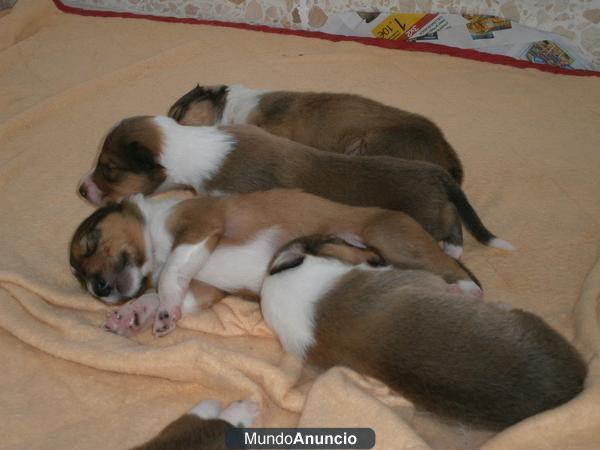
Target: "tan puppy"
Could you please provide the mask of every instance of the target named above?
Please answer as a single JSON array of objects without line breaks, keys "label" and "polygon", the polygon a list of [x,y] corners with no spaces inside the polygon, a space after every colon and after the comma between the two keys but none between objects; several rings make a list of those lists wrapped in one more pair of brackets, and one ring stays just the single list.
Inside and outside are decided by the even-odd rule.
[{"label": "tan puppy", "polygon": [[169,115],[184,125],[216,125],[249,124],[258,126],[273,134],[287,138],[321,150],[351,155],[384,155],[406,159],[427,161],[441,166],[449,172],[459,185],[463,181],[463,170],[459,158],[436,125],[425,117],[405,111],[356,95],[349,94],[255,90],[240,85],[205,87],[198,86],[180,98],[169,110]]},{"label": "tan puppy", "polygon": [[[359,246],[374,245],[388,262],[402,268],[417,268],[433,272],[472,295],[479,296],[481,292],[470,273],[457,261],[447,256],[430,236],[412,219],[403,213],[373,208],[360,208],[337,204],[313,195],[294,190],[274,190],[226,197],[201,197],[181,201],[173,200],[153,201],[137,195],[119,204],[111,204],[96,211],[79,226],[72,239],[70,250],[71,270],[91,294],[110,304],[117,304],[140,295],[153,286],[158,288],[158,294],[148,294],[118,311],[107,321],[107,328],[117,333],[129,335],[138,331],[155,315],[154,334],[161,336],[171,331],[182,314],[184,299],[193,300],[189,289],[191,280],[199,280],[224,292],[259,294],[271,257],[282,244],[300,236],[317,233],[338,234]],[[382,264],[381,259],[374,254],[372,265]]]},{"label": "tan puppy", "polygon": [[134,448],[134,450],[228,450],[226,443],[226,433],[235,427],[242,427],[247,428],[252,426],[259,412],[258,405],[249,400],[233,402],[223,410],[217,401],[211,400],[203,400],[188,412],[168,425],[154,438],[142,445]]},{"label": "tan puppy", "polygon": [[136,117],[121,121],[106,137],[96,167],[81,183],[80,193],[96,205],[106,200],[117,200],[133,193],[147,194],[183,186],[190,187],[201,193],[217,194],[242,193],[275,188],[298,188],[334,201],[355,206],[374,206],[405,212],[419,222],[436,240],[441,242],[446,252],[454,257],[460,257],[463,242],[461,220],[480,242],[499,248],[512,249],[511,245],[504,240],[496,238],[483,224],[458,184],[441,167],[421,161],[409,161],[386,157],[354,157],[323,152],[271,134],[256,127],[243,125],[223,127],[189,127],[180,125],[167,117]]},{"label": "tan puppy", "polygon": [[587,369],[579,354],[569,343],[537,316],[521,310],[509,310],[466,296],[438,275],[420,270],[400,270],[392,267],[367,265],[375,250],[355,248],[337,237],[313,236],[298,239],[284,246],[275,256],[261,292],[261,306],[265,320],[274,330],[286,350],[322,368],[343,365],[381,380],[418,404],[434,412],[485,427],[502,428],[568,401],[582,391]]}]

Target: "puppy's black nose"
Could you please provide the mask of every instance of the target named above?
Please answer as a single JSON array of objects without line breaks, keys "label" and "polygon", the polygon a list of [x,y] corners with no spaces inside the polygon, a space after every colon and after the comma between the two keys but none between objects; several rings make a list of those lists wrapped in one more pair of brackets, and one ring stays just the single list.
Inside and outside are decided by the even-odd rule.
[{"label": "puppy's black nose", "polygon": [[97,278],[94,283],[93,286],[94,293],[99,297],[103,297],[107,296],[111,293],[112,289],[110,285],[107,281],[102,278]]},{"label": "puppy's black nose", "polygon": [[83,183],[82,183],[79,188],[79,193],[83,198],[87,198],[87,189]]}]

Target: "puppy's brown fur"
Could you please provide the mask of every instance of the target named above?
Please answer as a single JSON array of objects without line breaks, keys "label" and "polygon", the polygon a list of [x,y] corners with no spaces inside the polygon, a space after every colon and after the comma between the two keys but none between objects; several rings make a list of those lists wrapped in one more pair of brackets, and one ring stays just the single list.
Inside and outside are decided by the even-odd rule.
[{"label": "puppy's brown fur", "polygon": [[[423,116],[405,111],[353,94],[276,91],[261,94],[257,107],[250,113],[246,123],[258,126],[273,134],[285,137],[321,150],[352,155],[381,155],[432,162],[444,167],[460,185],[463,179],[463,169],[456,153],[444,137],[440,129],[431,121]],[[218,122],[227,101],[228,86],[208,87],[197,86],[176,101],[169,111],[169,116],[186,125],[212,125]]]},{"label": "puppy's brown fur", "polygon": [[[502,309],[495,305],[474,300],[451,290],[446,282],[437,275],[421,271],[389,269],[382,270],[354,269],[345,275],[316,302],[314,344],[307,352],[308,361],[320,367],[344,365],[383,381],[420,405],[434,412],[485,427],[502,428],[548,409],[561,405],[582,391],[587,369],[578,352],[561,336],[537,316],[526,311]],[[289,251],[298,256],[310,255],[341,260],[349,264],[369,260],[374,249],[351,249],[352,253],[368,252],[362,257],[347,257],[348,243],[325,236],[312,236],[293,241],[280,250],[279,255]],[[282,270],[298,270],[305,261],[301,260]],[[270,269],[277,275],[281,272],[276,266]],[[281,302],[294,302],[292,295]],[[283,259],[275,255],[274,262]]]},{"label": "puppy's brown fur", "polygon": [[274,190],[221,198],[207,197],[186,200],[175,207],[168,221],[168,227],[175,237],[176,244],[198,242],[212,235],[219,245],[240,245],[254,237],[263,229],[276,226],[284,230],[287,239],[314,233],[323,233],[341,235],[348,234],[355,236],[368,245],[379,248],[384,259],[399,268],[420,268],[440,274],[451,282],[467,279],[478,280],[457,261],[444,254],[437,244],[413,219],[402,213],[374,208],[356,208],[336,203],[296,190]]},{"label": "puppy's brown fur", "polygon": [[[125,119],[109,133],[104,143],[96,167],[90,176],[91,181],[83,181],[81,189],[85,197],[86,184],[95,184],[103,193],[104,199],[118,200],[127,194],[139,193],[148,194],[160,190],[189,185],[191,177],[198,180],[192,187],[200,192],[244,193],[277,188],[298,188],[334,201],[355,206],[373,206],[405,212],[415,219],[437,240],[462,248],[461,219],[476,239],[485,244],[495,246],[504,245],[484,225],[459,185],[440,167],[426,162],[404,160],[382,156],[353,157],[323,152],[299,143],[272,135],[254,126],[238,125],[207,129],[198,128],[199,133],[210,131],[232,141],[231,147],[217,169],[209,173],[199,173],[194,177],[186,176],[184,181],[177,168],[162,167],[161,162],[172,152],[181,156],[181,149],[167,146],[156,119],[147,117]],[[198,140],[198,153],[185,155],[191,165],[194,158],[207,158],[217,152],[206,142]],[[187,133],[186,128],[172,122],[163,132],[172,134],[170,141],[175,142],[174,136]],[[143,129],[148,131],[142,138]]]},{"label": "puppy's brown fur", "polygon": [[[200,197],[182,201],[173,206],[166,220],[166,227],[173,240],[173,249],[182,244],[206,241],[207,247],[244,245],[266,229],[276,227],[282,232],[278,235],[276,248],[293,238],[310,234],[321,233],[352,236],[368,245],[378,247],[384,259],[397,267],[428,270],[440,275],[450,282],[461,280],[477,280],[462,264],[446,255],[418,223],[403,213],[375,208],[358,208],[335,203],[301,191],[276,189],[268,191],[225,197]],[[85,284],[97,279],[113,280],[118,278],[124,270],[123,260],[138,267],[145,263],[144,222],[136,205],[126,200],[121,203],[103,207],[84,220],[75,233],[70,246],[71,267],[78,279]],[[150,284],[150,274],[137,294],[141,294]]]}]

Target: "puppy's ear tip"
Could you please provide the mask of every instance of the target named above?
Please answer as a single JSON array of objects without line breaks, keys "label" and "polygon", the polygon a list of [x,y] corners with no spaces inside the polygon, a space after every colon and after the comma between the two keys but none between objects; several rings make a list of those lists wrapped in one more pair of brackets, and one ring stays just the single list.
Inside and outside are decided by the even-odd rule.
[{"label": "puppy's ear tip", "polygon": [[340,238],[349,245],[360,249],[366,249],[367,245],[363,242],[363,239],[356,234],[349,232],[345,232],[347,233],[341,233],[336,236]]},{"label": "puppy's ear tip", "polygon": [[286,270],[294,268],[302,264],[304,260],[305,255],[297,250],[298,249],[291,249],[285,250],[275,257],[275,258],[269,269],[269,275],[273,275]]}]

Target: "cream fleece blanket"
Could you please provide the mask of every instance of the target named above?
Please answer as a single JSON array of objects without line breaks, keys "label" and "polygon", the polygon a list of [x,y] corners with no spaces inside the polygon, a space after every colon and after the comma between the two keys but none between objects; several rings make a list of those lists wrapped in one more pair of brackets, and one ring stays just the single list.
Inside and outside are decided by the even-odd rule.
[{"label": "cream fleece blanket", "polygon": [[[204,397],[224,402],[249,396],[261,404],[260,426],[373,426],[379,449],[474,448],[481,446],[488,449],[597,448],[600,438],[600,337],[597,308],[600,290],[600,264],[596,264],[600,225],[600,154],[599,149],[600,79],[559,76],[434,55],[385,50],[365,46],[210,27],[131,20],[87,18],[59,13],[49,0],[20,0],[11,12],[0,19],[0,349],[3,356],[0,447],[9,449],[124,448],[142,442]],[[91,167],[103,134],[115,121],[130,115],[163,113],[172,101],[198,81],[204,84],[240,83],[259,88],[355,92],[429,116],[441,126],[465,162],[467,193],[492,231],[516,244],[518,252],[506,253],[483,247],[468,237],[464,259],[484,283],[487,299],[501,300],[540,314],[585,352],[591,368],[585,392],[569,404],[530,419],[496,436],[456,424],[445,424],[421,412],[379,383],[338,367],[322,374],[303,367],[300,361],[285,354],[263,321],[257,305],[229,297],[211,310],[182,320],[177,331],[158,341],[147,331],[132,340],[105,333],[99,328],[108,309],[81,291],[68,269],[67,246],[72,231],[93,209],[75,195],[78,178]]]}]

